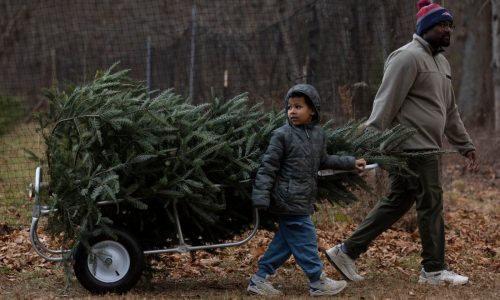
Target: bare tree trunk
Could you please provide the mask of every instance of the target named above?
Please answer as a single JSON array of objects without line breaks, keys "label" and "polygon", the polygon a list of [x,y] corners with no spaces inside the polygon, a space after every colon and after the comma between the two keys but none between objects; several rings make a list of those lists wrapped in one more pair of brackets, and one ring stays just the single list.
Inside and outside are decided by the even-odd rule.
[{"label": "bare tree trunk", "polygon": [[[463,39],[463,47],[459,48],[453,43],[448,58],[457,50],[462,52],[460,65],[462,69],[460,73],[453,68],[452,73],[452,77],[459,76],[453,80],[455,81],[459,80],[457,99],[457,103],[462,118],[467,126],[488,126],[485,116],[488,112],[486,109],[488,91],[484,84],[492,81],[490,76],[483,68],[488,68],[491,63],[489,56],[484,56],[477,55],[477,49],[485,48],[484,51],[488,51],[486,45],[490,44],[489,22],[484,22],[484,19],[489,17],[489,13],[481,9],[477,6],[472,5],[463,11],[463,19],[468,21],[461,24],[457,24],[457,30],[453,33],[453,37],[457,39]],[[467,7],[466,2],[460,2],[465,7]],[[476,105],[479,101],[481,105]]]},{"label": "bare tree trunk", "polygon": [[494,92],[495,114],[495,131],[500,132],[500,19],[499,21],[500,13],[500,0],[491,0],[492,8],[492,60],[492,66],[493,78]]},{"label": "bare tree trunk", "polygon": [[[286,25],[283,21],[288,19],[286,18],[282,18],[283,20],[279,22],[279,27],[280,31],[283,41],[283,45],[286,56],[290,65],[289,65],[291,70],[290,79],[293,83],[303,83],[304,79],[301,72],[295,47],[289,34],[290,29]],[[284,3],[280,3],[279,12],[282,17],[285,10]]]}]

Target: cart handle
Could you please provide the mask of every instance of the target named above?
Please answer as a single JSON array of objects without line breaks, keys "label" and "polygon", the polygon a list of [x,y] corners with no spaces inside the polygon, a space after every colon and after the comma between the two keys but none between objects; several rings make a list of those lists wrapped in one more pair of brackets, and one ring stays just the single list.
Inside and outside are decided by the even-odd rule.
[{"label": "cart handle", "polygon": [[[329,176],[338,174],[343,173],[347,173],[356,172],[356,170],[337,170],[329,169],[325,169],[323,170],[319,170],[317,175],[322,177],[325,176]],[[380,166],[376,163],[372,163],[374,164],[369,164],[365,166],[364,170],[370,170],[376,168]]]},{"label": "cart handle", "polygon": [[[38,166],[35,171],[35,181],[32,187],[33,187],[34,200],[32,214],[32,220],[31,222],[29,236],[32,247],[37,254],[46,260],[51,261],[62,261],[64,254],[69,252],[71,250],[53,250],[46,247],[44,243],[40,241],[39,237],[37,232],[38,224],[40,217],[48,214],[56,210],[54,209],[50,209],[46,206],[42,206],[40,203],[40,196],[41,188],[45,185],[42,181],[42,167]],[[58,256],[50,256],[51,255],[56,255]],[[46,253],[50,254],[49,256]]]}]

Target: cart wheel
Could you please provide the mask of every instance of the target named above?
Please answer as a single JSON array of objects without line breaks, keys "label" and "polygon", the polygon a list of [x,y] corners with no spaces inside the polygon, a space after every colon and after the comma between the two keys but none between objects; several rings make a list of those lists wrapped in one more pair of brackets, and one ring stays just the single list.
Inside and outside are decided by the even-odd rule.
[{"label": "cart wheel", "polygon": [[144,255],[140,247],[134,238],[129,234],[121,229],[113,228],[112,230],[117,238],[116,240],[104,234],[88,240],[91,247],[89,253],[83,245],[79,245],[75,253],[74,271],[77,278],[84,288],[91,292],[100,294],[109,292],[122,293],[129,291],[136,284],[140,277],[144,266]]}]

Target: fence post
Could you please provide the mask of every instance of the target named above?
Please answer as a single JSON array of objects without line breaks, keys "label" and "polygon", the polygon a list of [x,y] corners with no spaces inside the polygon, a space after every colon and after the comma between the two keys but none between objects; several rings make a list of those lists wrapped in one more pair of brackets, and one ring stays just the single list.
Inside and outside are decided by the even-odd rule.
[{"label": "fence post", "polygon": [[189,91],[188,98],[192,101],[193,99],[194,79],[194,75],[195,53],[195,46],[196,24],[196,5],[193,5],[192,10],[192,15],[191,46],[191,53],[190,64],[189,85]]},{"label": "fence post", "polygon": [[152,36],[148,35],[146,41],[146,80],[148,92],[151,90],[151,37]]}]

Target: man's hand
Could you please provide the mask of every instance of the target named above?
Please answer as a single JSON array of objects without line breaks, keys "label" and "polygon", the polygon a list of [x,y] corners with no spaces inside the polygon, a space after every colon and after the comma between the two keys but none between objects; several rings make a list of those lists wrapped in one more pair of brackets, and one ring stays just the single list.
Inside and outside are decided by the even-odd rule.
[{"label": "man's hand", "polygon": [[355,162],[355,169],[359,172],[365,171],[364,170],[366,165],[366,161],[363,159],[357,159]]},{"label": "man's hand", "polygon": [[475,150],[470,150],[472,151],[468,151],[465,156],[466,156],[467,160],[467,168],[469,171],[476,172],[479,170],[478,160],[477,155]]},{"label": "man's hand", "polygon": [[261,205],[253,205],[253,208],[256,209],[265,211],[268,210],[269,206]]}]

